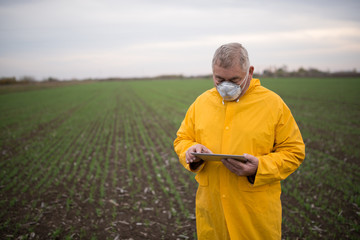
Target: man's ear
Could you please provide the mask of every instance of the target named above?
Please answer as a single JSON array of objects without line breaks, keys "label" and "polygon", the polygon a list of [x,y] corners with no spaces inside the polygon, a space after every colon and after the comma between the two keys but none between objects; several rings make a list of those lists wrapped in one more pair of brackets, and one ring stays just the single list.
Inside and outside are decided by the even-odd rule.
[{"label": "man's ear", "polygon": [[252,76],[254,72],[254,67],[252,66],[250,66],[249,71],[249,75],[251,75]]}]

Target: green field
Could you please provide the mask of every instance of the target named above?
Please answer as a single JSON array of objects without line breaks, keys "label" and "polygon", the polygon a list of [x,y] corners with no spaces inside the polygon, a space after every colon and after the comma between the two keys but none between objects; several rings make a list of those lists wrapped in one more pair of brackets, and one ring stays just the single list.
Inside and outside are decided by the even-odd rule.
[{"label": "green field", "polygon": [[[76,84],[17,87],[0,87],[0,209],[0,239],[194,239],[196,235],[194,209],[197,184],[192,173],[187,172],[179,163],[173,148],[173,140],[188,107],[198,95],[213,85],[211,79],[182,79],[178,80],[158,80],[99,82]],[[299,126],[306,144],[306,159],[297,171],[282,182],[283,222],[283,239],[360,239],[360,79],[348,78],[321,78],[261,79],[261,84],[278,93],[289,106]]]}]

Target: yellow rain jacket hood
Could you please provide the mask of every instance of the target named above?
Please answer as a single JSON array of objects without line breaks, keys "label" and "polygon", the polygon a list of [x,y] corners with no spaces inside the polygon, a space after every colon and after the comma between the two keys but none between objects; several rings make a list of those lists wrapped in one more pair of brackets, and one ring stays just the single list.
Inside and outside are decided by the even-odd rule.
[{"label": "yellow rain jacket hood", "polygon": [[280,197],[281,191],[280,180],[284,179],[297,169],[305,157],[305,147],[298,127],[289,109],[280,97],[273,92],[261,86],[259,79],[252,79],[249,88],[238,102],[223,102],[221,97],[214,87],[200,95],[190,107],[177,133],[177,137],[174,142],[174,147],[181,163],[187,170],[193,171],[185,160],[185,154],[188,148],[196,144],[201,144],[218,154],[233,154],[240,155],[247,153],[256,156],[259,160],[258,170],[253,184],[244,176],[238,176],[230,171],[220,162],[206,162],[197,169],[195,178],[199,185],[196,197],[196,211],[197,233],[199,239],[252,239],[281,239],[281,225],[282,213]]}]

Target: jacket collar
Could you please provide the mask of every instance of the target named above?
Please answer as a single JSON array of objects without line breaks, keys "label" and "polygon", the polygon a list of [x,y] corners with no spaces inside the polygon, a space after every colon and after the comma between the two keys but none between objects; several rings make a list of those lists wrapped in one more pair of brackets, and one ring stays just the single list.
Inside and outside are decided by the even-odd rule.
[{"label": "jacket collar", "polygon": [[260,80],[255,78],[252,78],[250,84],[250,85],[245,94],[243,95],[247,95],[246,94],[251,92],[255,87],[260,86],[261,86]]}]

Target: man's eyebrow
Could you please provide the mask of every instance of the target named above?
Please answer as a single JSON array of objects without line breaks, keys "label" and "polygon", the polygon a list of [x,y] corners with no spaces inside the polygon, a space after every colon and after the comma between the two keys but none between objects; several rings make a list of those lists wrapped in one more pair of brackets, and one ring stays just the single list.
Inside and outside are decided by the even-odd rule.
[{"label": "man's eyebrow", "polygon": [[226,80],[224,78],[218,75],[215,75],[215,77],[221,79]]},{"label": "man's eyebrow", "polygon": [[230,78],[231,79],[226,79],[218,75],[215,75],[215,77],[223,80],[233,81],[236,80],[241,79],[241,77],[237,76]]},{"label": "man's eyebrow", "polygon": [[234,77],[228,80],[231,81],[239,79],[242,79],[238,76]]}]

